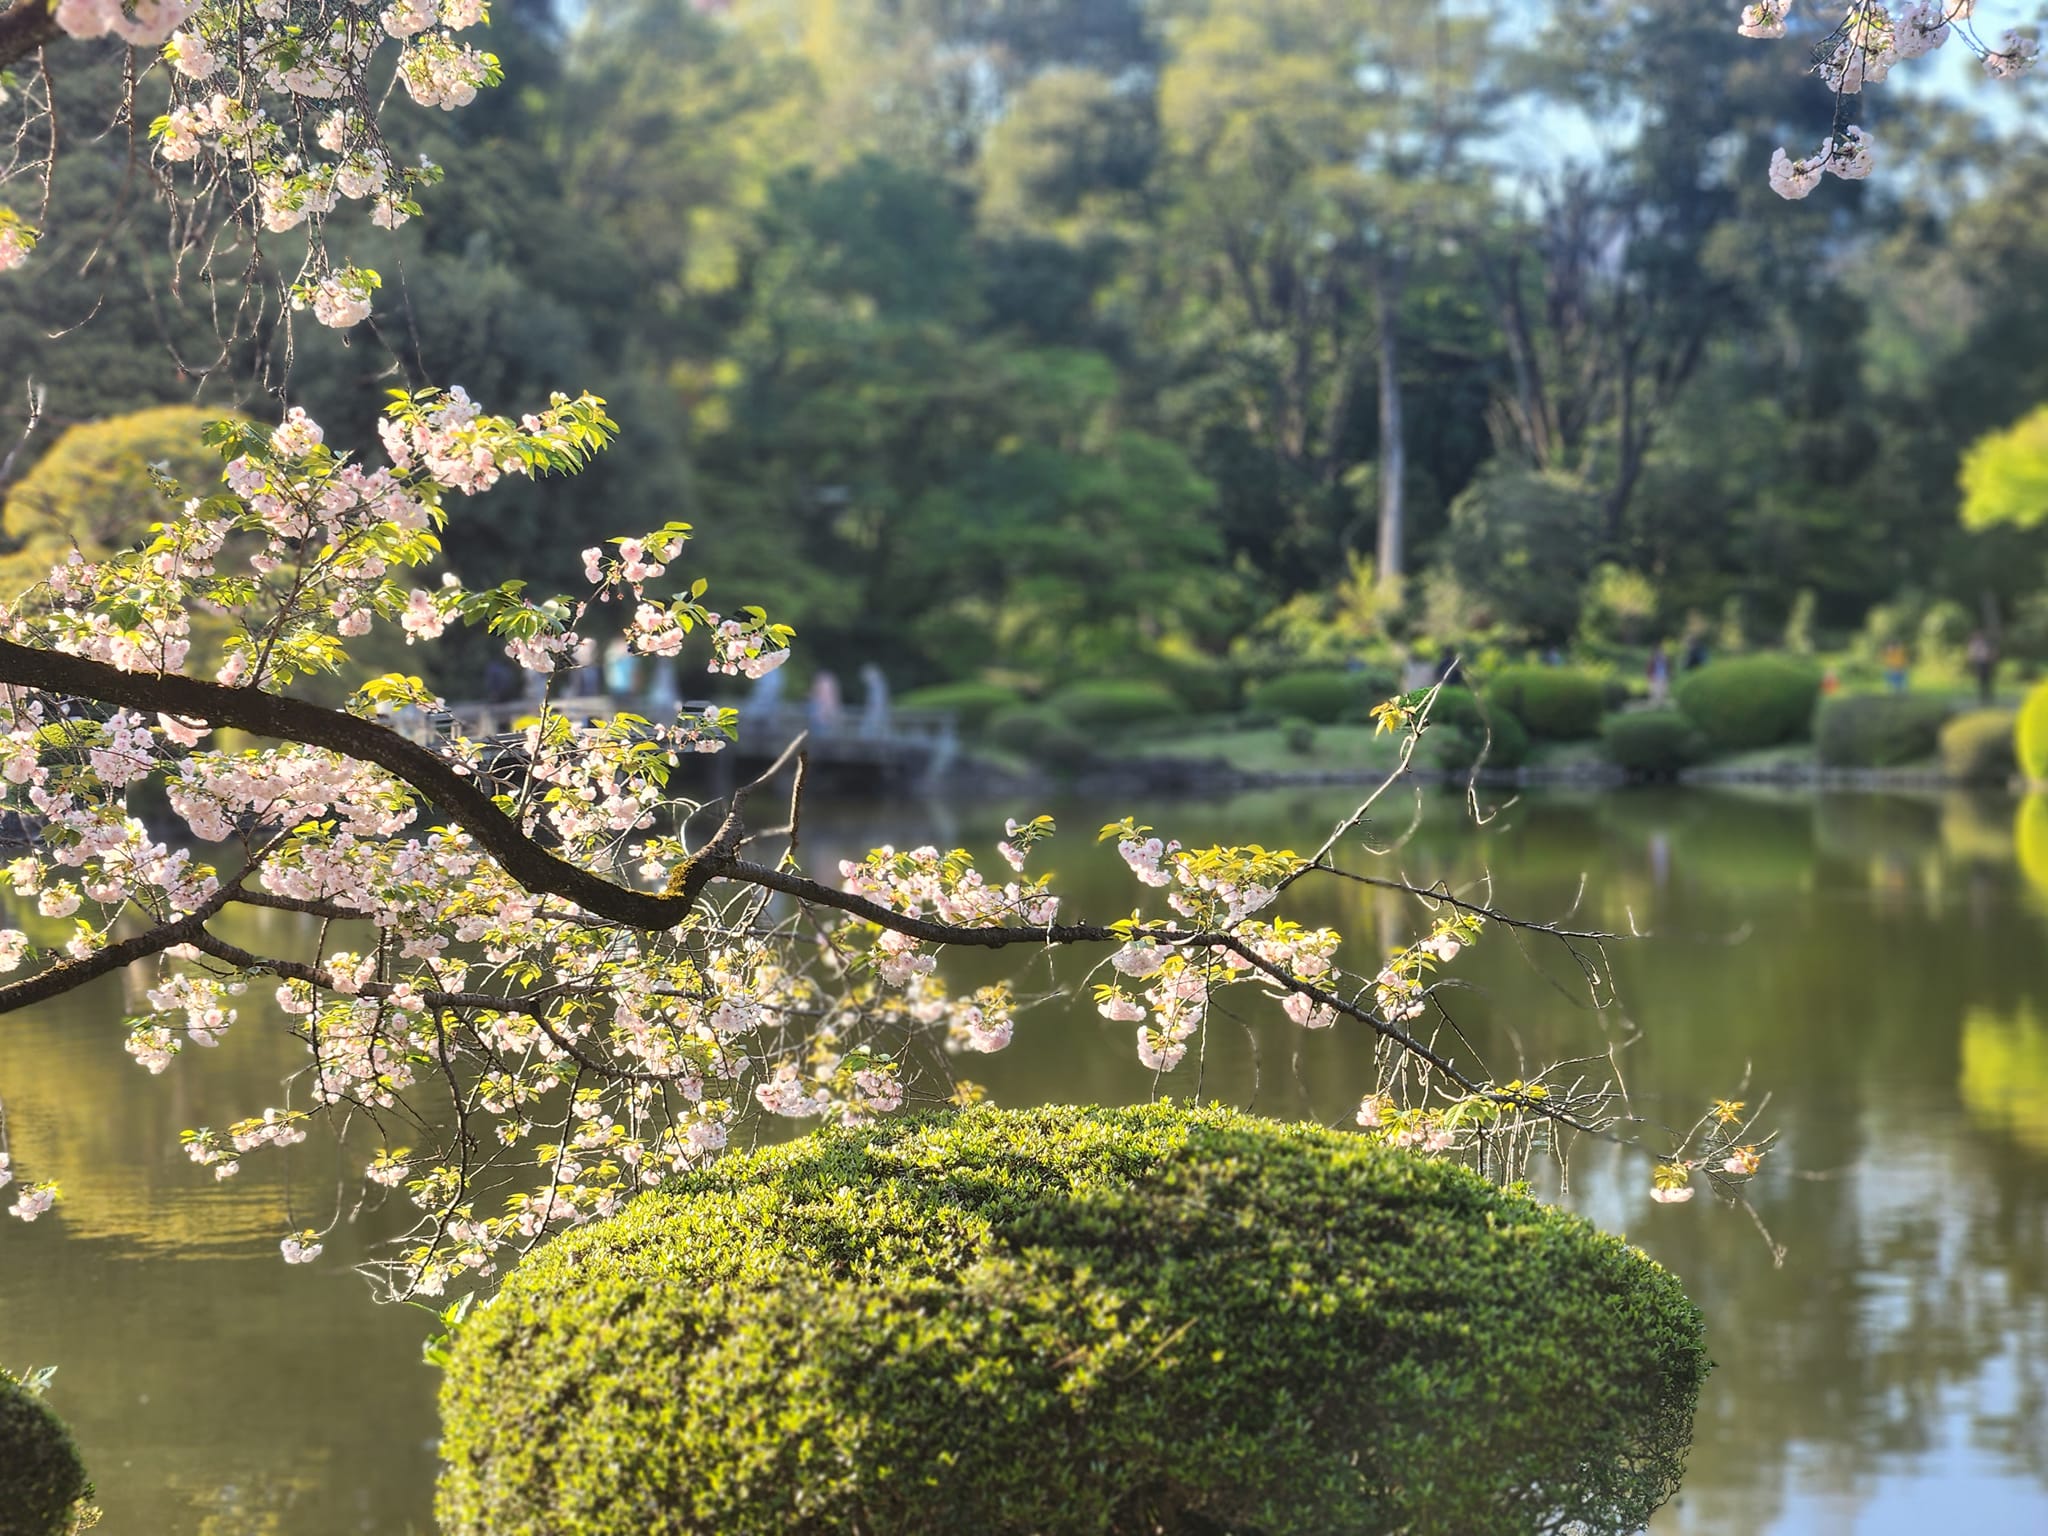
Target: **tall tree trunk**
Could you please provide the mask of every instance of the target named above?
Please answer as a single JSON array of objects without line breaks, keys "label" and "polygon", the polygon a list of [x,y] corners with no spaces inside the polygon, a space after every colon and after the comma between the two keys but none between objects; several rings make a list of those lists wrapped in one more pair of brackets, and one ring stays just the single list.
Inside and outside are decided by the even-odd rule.
[{"label": "tall tree trunk", "polygon": [[1373,274],[1378,354],[1379,427],[1377,577],[1383,588],[1397,583],[1405,573],[1404,485],[1405,473],[1405,438],[1399,364],[1398,306],[1400,279],[1398,271],[1381,266]]}]

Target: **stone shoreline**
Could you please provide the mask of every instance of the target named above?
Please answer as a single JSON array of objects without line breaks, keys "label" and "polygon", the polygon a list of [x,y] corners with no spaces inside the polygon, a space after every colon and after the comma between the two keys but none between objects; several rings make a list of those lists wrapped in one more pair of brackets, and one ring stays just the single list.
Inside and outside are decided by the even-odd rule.
[{"label": "stone shoreline", "polygon": [[[1072,775],[1019,775],[1011,768],[979,763],[969,757],[956,764],[948,780],[955,786],[1002,794],[1041,791],[1052,784],[1083,793],[1135,793],[1180,796],[1218,795],[1270,788],[1369,787],[1382,781],[1382,772],[1338,769],[1276,772],[1240,769],[1222,760],[1165,757],[1095,761],[1078,767]],[[1972,790],[1987,793],[2023,792],[2030,786],[2017,776],[2002,785],[1957,779],[1936,768],[1859,769],[1825,768],[1807,761],[1754,766],[1704,765],[1682,771],[1675,782],[1684,786],[1749,786],[1807,790],[1929,792]],[[1477,782],[1488,787],[1566,787],[1616,789],[1629,786],[1627,776],[1609,765],[1580,763],[1562,767],[1482,771]],[[1403,777],[1419,784],[1463,785],[1470,780],[1466,773],[1412,767]]]}]

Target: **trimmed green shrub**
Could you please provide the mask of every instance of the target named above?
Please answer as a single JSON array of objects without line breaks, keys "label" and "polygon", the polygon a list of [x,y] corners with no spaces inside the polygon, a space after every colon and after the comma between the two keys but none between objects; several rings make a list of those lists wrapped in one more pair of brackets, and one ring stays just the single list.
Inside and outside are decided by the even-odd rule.
[{"label": "trimmed green shrub", "polygon": [[0,1370],[0,1536],[69,1536],[81,1503],[93,1492],[81,1459],[66,1427],[30,1388],[6,1372]]},{"label": "trimmed green shrub", "polygon": [[1269,678],[1247,689],[1246,706],[1256,714],[1276,719],[1299,718],[1318,724],[1333,724],[1348,715],[1364,700],[1369,674],[1330,669],[1295,672]]},{"label": "trimmed green shrub", "polygon": [[2036,893],[2048,898],[2048,795],[2030,794],[2023,799],[2016,815],[2014,833],[2017,861],[2023,876]]},{"label": "trimmed green shrub", "polygon": [[1487,700],[1501,704],[1518,718],[1532,738],[1559,741],[1585,740],[1597,736],[1608,704],[1602,679],[1592,674],[1560,667],[1516,666],[1498,672],[1486,689]]},{"label": "trimmed green shrub", "polygon": [[1093,750],[1089,739],[1060,714],[1044,706],[1017,706],[998,713],[987,722],[983,732],[984,739],[996,747],[1047,763],[1075,762],[1092,756]]},{"label": "trimmed green shrub", "polygon": [[1316,727],[1311,721],[1295,719],[1284,723],[1282,728],[1284,743],[1291,754],[1305,756],[1313,753],[1316,743]]},{"label": "trimmed green shrub", "polygon": [[2035,686],[2025,698],[2018,717],[2015,736],[2015,749],[2021,772],[2032,782],[2048,781],[2048,681]]},{"label": "trimmed green shrub", "polygon": [[1160,683],[1136,679],[1101,679],[1079,681],[1063,686],[1046,700],[1046,707],[1060,715],[1073,726],[1084,731],[1114,731],[1123,727],[1182,717],[1187,711],[1176,694]]},{"label": "trimmed green shrub", "polygon": [[909,690],[897,698],[896,706],[907,709],[952,711],[964,729],[971,731],[979,730],[993,714],[1022,704],[1021,697],[1014,690],[998,685],[973,681],[962,681]]},{"label": "trimmed green shrub", "polygon": [[1973,710],[1954,716],[1940,730],[1939,749],[1944,772],[1951,779],[1970,784],[2006,784],[2017,772],[2015,740],[2017,714],[2012,710]]},{"label": "trimmed green shrub", "polygon": [[1237,670],[1225,662],[1183,657],[1156,657],[1146,664],[1148,673],[1177,697],[1191,714],[1222,715],[1235,711],[1240,701],[1242,678]]},{"label": "trimmed green shrub", "polygon": [[1218,1108],[972,1110],[818,1134],[721,1162],[537,1249],[458,1333],[442,1391],[444,1469],[436,1507],[443,1536],[1038,1536],[1373,1536],[1635,1531],[1678,1484],[1705,1361],[1699,1316],[1673,1277],[1616,1237],[1456,1167],[1309,1125],[1281,1125]]},{"label": "trimmed green shrub", "polygon": [[1612,714],[1602,723],[1601,736],[1605,757],[1633,779],[1651,781],[1671,779],[1702,756],[1706,746],[1699,730],[1677,710],[1652,710]]},{"label": "trimmed green shrub", "polygon": [[1484,756],[1484,768],[1506,770],[1518,769],[1527,759],[1529,744],[1528,733],[1516,716],[1503,706],[1489,702],[1484,705],[1465,688],[1444,688],[1438,694],[1419,756],[1440,770],[1466,772]]},{"label": "trimmed green shrub", "polygon": [[1787,656],[1755,655],[1712,662],[1681,678],[1676,690],[1677,706],[1701,729],[1711,750],[1726,752],[1757,749],[1803,739],[1809,734],[1820,685],[1819,675],[1810,665]]},{"label": "trimmed green shrub", "polygon": [[1932,757],[1939,746],[1942,727],[1956,711],[1950,701],[1926,695],[1900,694],[1863,694],[1832,698],[1823,703],[1814,724],[1818,762],[1827,767],[1892,768]]},{"label": "trimmed green shrub", "polygon": [[41,459],[4,494],[4,543],[14,552],[0,558],[0,596],[11,598],[40,579],[76,544],[93,562],[145,539],[151,524],[167,518],[174,509],[152,479],[150,466],[162,463],[188,496],[205,496],[221,490],[222,462],[201,438],[207,423],[235,414],[221,408],[170,404],[67,427]]}]

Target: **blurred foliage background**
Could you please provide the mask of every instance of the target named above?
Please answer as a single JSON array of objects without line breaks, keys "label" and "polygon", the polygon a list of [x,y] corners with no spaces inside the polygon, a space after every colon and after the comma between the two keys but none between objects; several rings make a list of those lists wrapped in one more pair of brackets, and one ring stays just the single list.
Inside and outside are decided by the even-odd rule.
[{"label": "blurred foliage background", "polygon": [[[458,383],[497,409],[528,409],[555,388],[600,390],[626,429],[618,450],[571,484],[510,487],[458,513],[450,547],[464,578],[573,585],[577,550],[598,537],[686,517],[716,601],[760,601],[799,628],[804,655],[848,669],[873,660],[902,686],[989,679],[1047,693],[1073,677],[1367,661],[1484,641],[1510,655],[1566,648],[1598,658],[1708,635],[1715,647],[1884,645],[1893,629],[1934,650],[1988,625],[2009,661],[2048,663],[2048,439],[2034,410],[2048,395],[2048,155],[2034,130],[1983,92],[1875,91],[1861,105],[1884,156],[1882,175],[1789,205],[1764,185],[1771,148],[1817,142],[1829,107],[1796,45],[1756,46],[1693,0],[1558,0],[1544,7],[1251,0],[643,0],[589,9],[507,0],[492,28],[508,83],[460,115],[412,112],[403,133],[449,172],[419,222],[350,253],[386,272],[376,321],[344,338],[276,326],[229,345],[197,286],[164,257],[163,213],[138,190],[123,143],[76,133],[55,185],[45,257],[0,285],[0,430],[18,431],[29,377],[46,388],[46,414],[9,491],[7,569],[69,534],[25,511],[34,493],[77,509],[101,545],[121,531],[52,478],[76,453],[63,429],[153,407],[313,411],[339,442],[364,442],[385,388]],[[57,80],[62,109],[87,125],[120,59],[72,47]],[[159,413],[102,430],[158,457]]]}]

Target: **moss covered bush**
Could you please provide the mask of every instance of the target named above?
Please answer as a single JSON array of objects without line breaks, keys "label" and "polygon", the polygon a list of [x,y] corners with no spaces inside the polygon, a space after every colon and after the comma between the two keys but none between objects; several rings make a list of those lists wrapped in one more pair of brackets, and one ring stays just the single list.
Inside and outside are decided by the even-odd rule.
[{"label": "moss covered bush", "polygon": [[1486,697],[1511,711],[1535,739],[1559,741],[1588,740],[1600,734],[1602,718],[1609,706],[1603,680],[1594,674],[1561,667],[1517,666],[1499,671],[1487,687]]},{"label": "moss covered bush", "polygon": [[1265,679],[1247,690],[1246,703],[1253,714],[1277,720],[1300,718],[1316,724],[1331,724],[1355,715],[1395,692],[1396,688],[1376,686],[1383,680],[1373,674],[1332,669],[1321,669],[1287,673]]},{"label": "moss covered bush", "polygon": [[1697,728],[1680,712],[1669,709],[1627,712],[1609,716],[1602,724],[1601,738],[1604,757],[1635,781],[1667,781],[1704,756],[1705,742]]},{"label": "moss covered bush", "polygon": [[1430,724],[1419,755],[1428,765],[1447,771],[1468,771],[1484,755],[1484,767],[1511,771],[1526,762],[1529,746],[1528,732],[1513,713],[1497,703],[1483,703],[1465,688],[1443,688],[1430,712]]},{"label": "moss covered bush", "polygon": [[617,1219],[558,1237],[521,1264],[458,1334],[442,1393],[445,1466],[437,1505],[444,1536],[912,1536],[1226,1536],[1490,1536],[1567,1529],[1633,1532],[1677,1485],[1703,1371],[1700,1318],[1670,1274],[1588,1223],[1439,1163],[1310,1126],[1286,1126],[1225,1111],[1151,1108],[967,1112],[830,1132],[735,1158],[634,1201]]},{"label": "moss covered bush", "polygon": [[1047,708],[1061,716],[1074,728],[1088,732],[1114,732],[1120,729],[1184,717],[1187,708],[1169,688],[1158,682],[1139,679],[1101,679],[1072,682],[1055,691],[1045,702]]},{"label": "moss covered bush", "polygon": [[1699,727],[1712,750],[1722,752],[1753,750],[1805,739],[1809,733],[1820,686],[1819,674],[1807,663],[1785,656],[1759,655],[1712,662],[1684,676],[1676,687],[1676,701],[1681,711]]},{"label": "moss covered bush", "polygon": [[1944,773],[1951,778],[1968,784],[2006,784],[2017,771],[2015,744],[2016,713],[2012,710],[1969,710],[1950,719],[1940,730],[1939,751]]},{"label": "moss covered bush", "polygon": [[1815,743],[1818,760],[1825,767],[1872,768],[1895,767],[1933,757],[1939,746],[1942,728],[1955,712],[1949,700],[1926,695],[1900,694],[1861,694],[1828,699],[1821,707],[1815,721]]},{"label": "moss covered bush", "polygon": [[2018,716],[2015,735],[2015,749],[2021,772],[2032,782],[2048,782],[2048,681],[2035,686],[2026,696]]},{"label": "moss covered bush", "polygon": [[961,726],[970,731],[978,730],[996,713],[1019,706],[1022,702],[1021,696],[1013,690],[999,685],[964,680],[911,690],[898,697],[897,706],[905,709],[950,711],[955,714]]},{"label": "moss covered bush", "polygon": [[29,1386],[0,1370],[0,1536],[67,1536],[75,1527],[82,1503],[92,1492],[79,1453],[64,1425]]}]

